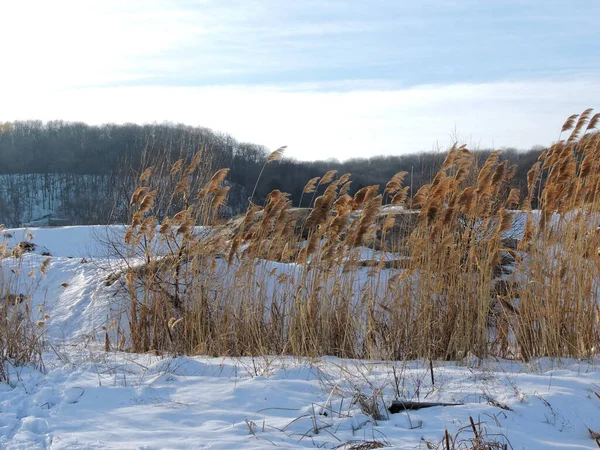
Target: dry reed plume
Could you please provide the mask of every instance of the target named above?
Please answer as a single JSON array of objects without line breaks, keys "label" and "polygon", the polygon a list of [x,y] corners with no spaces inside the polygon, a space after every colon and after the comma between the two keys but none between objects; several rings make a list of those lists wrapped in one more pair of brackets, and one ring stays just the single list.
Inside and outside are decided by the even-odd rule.
[{"label": "dry reed plume", "polygon": [[[570,134],[552,146],[529,171],[527,193],[511,187],[514,171],[496,150],[479,168],[473,153],[464,146],[453,146],[433,180],[413,195],[404,184],[407,172],[398,172],[384,187],[366,186],[350,197],[350,173],[337,178],[335,170],[309,180],[301,194],[312,195],[309,214],[293,208],[288,195],[277,190],[269,194],[263,207],[252,204],[230,234],[196,228],[197,223],[215,225],[228,194],[227,169],[221,169],[201,187],[192,199],[188,183],[202,166],[200,156],[175,162],[168,172],[177,181],[172,196],[184,207],[174,215],[158,219],[153,213],[155,191],[145,184],[151,172],[140,175],[140,186],[131,197],[131,224],[125,237],[133,255],[139,256],[139,265],[131,268],[126,279],[130,304],[130,339],[123,345],[135,351],[169,351],[223,355],[288,354],[311,356],[327,354],[345,357],[394,359],[417,358],[459,359],[468,355],[529,358],[542,355],[588,357],[596,352],[599,335],[598,289],[600,236],[597,225],[600,184],[600,136],[595,130],[600,116],[589,110],[568,118],[561,131]],[[509,238],[515,226],[515,207],[526,220],[514,246]],[[282,158],[283,146],[268,157],[264,165]],[[413,211],[396,208],[408,204],[420,209]]]}]

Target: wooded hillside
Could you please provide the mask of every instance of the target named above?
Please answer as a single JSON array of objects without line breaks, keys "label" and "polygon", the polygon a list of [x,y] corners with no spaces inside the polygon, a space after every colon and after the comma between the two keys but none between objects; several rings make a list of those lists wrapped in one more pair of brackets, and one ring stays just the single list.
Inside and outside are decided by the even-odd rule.
[{"label": "wooded hillside", "polygon": [[[250,195],[271,149],[256,144],[241,142],[226,134],[218,133],[206,128],[167,123],[146,125],[128,124],[107,124],[98,126],[60,121],[17,121],[0,124],[0,222],[10,226],[17,226],[46,214],[53,214],[78,224],[117,222],[126,220],[119,205],[127,201],[140,168],[162,161],[173,162],[181,158],[188,159],[199,150],[203,150],[202,164],[206,165],[206,172],[211,173],[224,166],[231,169],[228,180],[231,185],[229,214],[236,214],[245,210]],[[256,189],[254,201],[260,204],[268,192],[277,189],[289,193],[294,204],[298,205],[306,182],[331,170],[352,174],[351,194],[368,185],[378,184],[383,187],[396,172],[408,171],[407,182],[414,192],[433,177],[443,161],[444,153],[428,152],[394,156],[381,156],[348,160],[341,162],[335,160],[306,162],[285,158],[277,163],[267,165]],[[537,159],[543,148],[526,151],[509,150],[503,151],[502,158],[517,166],[515,186],[524,189],[526,185],[526,171]],[[482,150],[477,153],[479,159],[485,159],[490,151]],[[309,199],[304,198],[302,206],[308,206]]]}]

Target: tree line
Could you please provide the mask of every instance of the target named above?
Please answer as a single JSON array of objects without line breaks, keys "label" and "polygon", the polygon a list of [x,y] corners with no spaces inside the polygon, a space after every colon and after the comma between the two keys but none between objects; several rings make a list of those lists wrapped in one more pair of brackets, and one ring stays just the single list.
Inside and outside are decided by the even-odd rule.
[{"label": "tree line", "polygon": [[[263,202],[267,194],[276,188],[289,194],[294,205],[298,205],[307,181],[335,169],[339,174],[352,173],[351,194],[368,185],[378,184],[383,188],[393,175],[400,171],[408,172],[405,182],[410,185],[413,193],[433,178],[445,157],[445,152],[432,152],[350,159],[342,162],[334,160],[305,162],[287,158],[265,165],[271,149],[251,143],[241,142],[226,134],[213,131],[207,128],[168,123],[143,125],[133,124],[109,124],[94,126],[77,122],[53,121],[17,121],[0,123],[0,180],[0,223],[15,227],[41,211],[52,211],[76,223],[101,223],[126,221],[125,208],[118,207],[127,202],[141,170],[148,165],[162,165],[163,170],[154,174],[167,180],[169,166],[179,159],[188,160],[200,149],[205,173],[209,174],[223,167],[231,168],[228,180],[231,186],[228,214],[234,215],[245,210],[260,173],[264,169],[253,199],[255,203]],[[514,185],[525,191],[527,171],[538,158],[543,148],[539,147],[526,151],[507,149],[502,154],[502,158],[517,166]],[[478,150],[477,159],[483,161],[492,150]],[[50,207],[39,208],[40,197]],[[305,197],[302,206],[308,206],[309,199]]]}]

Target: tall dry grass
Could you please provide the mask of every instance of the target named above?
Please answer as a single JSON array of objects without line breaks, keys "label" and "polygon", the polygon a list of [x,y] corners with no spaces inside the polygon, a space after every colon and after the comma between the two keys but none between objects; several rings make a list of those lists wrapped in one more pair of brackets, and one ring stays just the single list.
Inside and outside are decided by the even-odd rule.
[{"label": "tall dry grass", "polygon": [[600,114],[593,115],[589,108],[581,114],[570,116],[560,131],[563,138],[542,155],[529,174],[529,189],[523,208],[529,210],[531,199],[537,195],[541,206],[539,211],[529,213],[524,235],[519,245],[524,255],[520,262],[519,319],[515,327],[515,335],[521,353],[525,358],[538,355],[587,357],[597,352],[599,336],[598,323],[600,316],[598,308],[599,289],[600,213],[600,133],[594,132],[600,119]]},{"label": "tall dry grass", "polygon": [[[10,382],[11,368],[28,365],[39,369],[43,367],[42,355],[44,348],[45,321],[47,317],[41,307],[39,311],[32,311],[31,296],[36,287],[32,280],[33,274],[30,267],[24,264],[23,249],[20,245],[10,250],[5,239],[0,239],[0,382]],[[38,269],[44,274],[47,270],[50,259],[46,258]],[[3,228],[0,224],[0,236],[3,236]]]},{"label": "tall dry grass", "polygon": [[[453,146],[432,182],[411,196],[403,171],[395,175],[385,187],[368,186],[349,196],[350,173],[338,177],[334,170],[309,181],[304,190],[312,209],[294,209],[287,194],[273,190],[263,206],[251,204],[245,216],[227,225],[219,224],[219,210],[226,202],[228,187],[224,185],[228,169],[219,170],[194,196],[190,196],[189,180],[202,166],[201,161],[177,162],[170,172],[179,178],[172,196],[184,205],[180,212],[159,222],[152,212],[156,192],[146,187],[144,174],[131,201],[132,219],[125,239],[136,262],[127,272],[130,335],[117,338],[119,348],[141,351],[168,351],[222,355],[287,354],[313,356],[326,354],[355,358],[403,359],[416,357],[458,359],[468,355],[512,357],[559,356],[588,357],[597,351],[599,328],[598,294],[600,234],[597,230],[600,138],[595,129],[600,117],[590,110],[569,119],[561,131],[571,133],[550,148],[530,171],[528,193],[510,188],[515,170],[495,151],[480,167],[466,146]],[[515,209],[523,210],[527,220],[517,248],[508,237],[515,229]],[[530,211],[534,197],[541,206],[540,211]],[[209,224],[213,227],[198,229],[196,223]],[[506,263],[511,263],[512,273],[506,273]],[[398,209],[409,204],[415,211]]]}]

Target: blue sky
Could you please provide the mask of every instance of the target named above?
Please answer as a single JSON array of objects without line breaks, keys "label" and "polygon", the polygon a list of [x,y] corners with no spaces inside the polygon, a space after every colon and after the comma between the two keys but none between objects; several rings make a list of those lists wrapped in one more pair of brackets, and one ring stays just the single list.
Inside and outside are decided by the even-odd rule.
[{"label": "blue sky", "polygon": [[190,13],[190,25],[203,24],[206,28],[197,41],[188,42],[164,56],[175,64],[184,63],[187,71],[174,74],[168,70],[151,76],[146,82],[179,85],[216,84],[261,84],[338,82],[347,80],[360,81],[366,85],[373,80],[384,81],[395,87],[406,87],[420,84],[493,81],[600,71],[599,31],[597,21],[600,16],[600,2],[586,1],[565,8],[566,2],[480,1],[449,2],[420,0],[411,2],[393,1],[302,1],[226,2],[227,6],[209,7],[197,2],[181,3]]},{"label": "blue sky", "polygon": [[31,118],[80,120],[92,123],[173,121],[206,126],[274,148],[287,143],[290,155],[299,159],[334,158],[388,154],[444,148],[456,137],[473,146],[525,148],[554,141],[563,119],[590,106],[600,108],[600,1],[366,1],[225,1],[41,0],[5,3],[0,18],[0,42],[11,43],[3,51],[6,70],[0,72],[0,121]]}]

